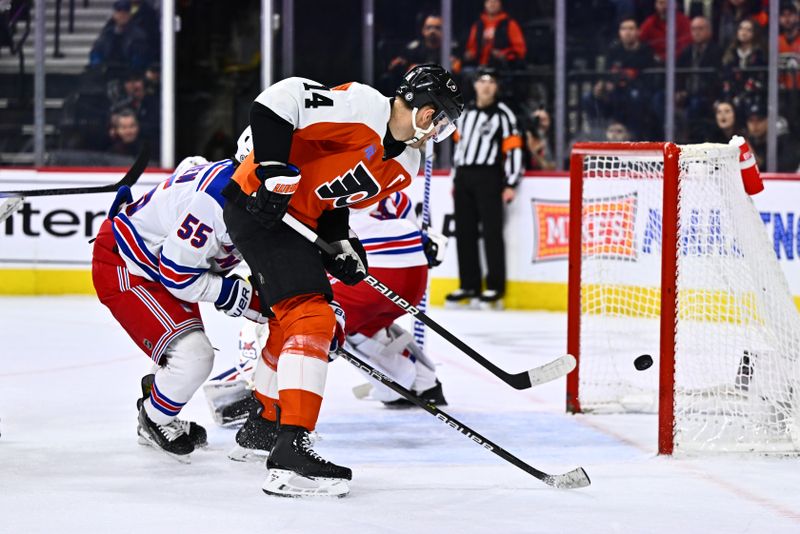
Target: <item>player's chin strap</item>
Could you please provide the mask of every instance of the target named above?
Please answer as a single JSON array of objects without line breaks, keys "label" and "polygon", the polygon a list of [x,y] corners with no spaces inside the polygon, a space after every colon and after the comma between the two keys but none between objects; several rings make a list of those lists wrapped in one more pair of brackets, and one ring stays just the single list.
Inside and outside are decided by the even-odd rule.
[{"label": "player's chin strap", "polygon": [[426,135],[433,131],[435,125],[433,121],[432,121],[430,126],[426,129],[420,128],[417,124],[417,114],[420,108],[414,107],[412,110],[412,124],[415,130],[415,136],[408,140],[404,144],[411,145],[418,142]]}]

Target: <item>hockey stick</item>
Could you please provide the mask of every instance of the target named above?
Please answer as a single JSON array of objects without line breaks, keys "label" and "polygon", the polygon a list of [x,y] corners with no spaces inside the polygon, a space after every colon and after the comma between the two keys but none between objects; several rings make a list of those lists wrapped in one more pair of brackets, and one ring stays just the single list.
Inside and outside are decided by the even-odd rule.
[{"label": "hockey stick", "polygon": [[114,184],[102,186],[96,186],[29,190],[4,191],[0,193],[0,198],[12,198],[65,195],[84,194],[114,192],[123,186],[131,186],[135,183],[146,168],[149,162],[149,148],[146,143],[142,147],[135,161],[121,180]]},{"label": "hockey stick", "polygon": [[351,353],[342,348],[338,348],[337,353],[355,367],[366,373],[417,406],[423,409],[447,425],[458,431],[469,439],[550,486],[562,489],[575,489],[590,486],[590,480],[584,469],[580,467],[566,473],[557,475],[551,475],[534,468],[448,414],[439,409],[435,405],[427,403],[417,396]]},{"label": "hockey stick", "polygon": [[[417,308],[401,297],[391,289],[368,273],[364,281],[410,315],[418,319],[489,371],[508,384],[516,389],[526,389],[535,384],[541,383],[541,378],[532,370],[511,374],[501,369],[485,358]],[[283,222],[313,243],[325,253],[331,255],[335,254],[334,249],[326,242],[319,238],[315,232],[287,213],[283,218]],[[551,362],[553,370],[567,374],[575,368],[575,358],[568,354]]]},{"label": "hockey stick", "polygon": [[[433,155],[433,140],[429,139],[426,143],[425,148],[424,175],[424,187],[422,209],[422,228],[425,232],[429,228],[431,223],[430,206],[430,192],[432,175]],[[414,319],[413,330],[415,341],[420,348],[424,350],[425,336],[426,332],[424,323],[418,319]],[[427,305],[429,290],[429,280],[427,281],[426,288],[418,307],[423,313],[427,310]]]},{"label": "hockey stick", "polygon": [[[528,371],[528,374],[531,378],[532,386],[537,386],[551,381],[566,375],[574,369],[576,365],[576,360],[572,355],[566,354],[552,361]],[[354,396],[359,400],[364,399],[370,394],[372,387],[370,383],[365,383],[352,388]]]}]

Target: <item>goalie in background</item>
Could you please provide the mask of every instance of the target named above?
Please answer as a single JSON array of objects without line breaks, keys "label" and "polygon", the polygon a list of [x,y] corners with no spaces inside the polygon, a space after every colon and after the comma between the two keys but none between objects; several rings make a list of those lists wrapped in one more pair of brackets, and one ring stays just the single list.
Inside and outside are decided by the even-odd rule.
[{"label": "goalie in background", "polygon": [[[347,348],[431,404],[446,405],[441,383],[436,377],[434,365],[414,341],[412,335],[393,322],[405,312],[364,282],[350,287],[331,278],[334,297],[346,314]],[[443,262],[447,239],[443,235],[419,229],[410,199],[403,192],[397,192],[384,199],[373,208],[352,211],[350,226],[359,237],[367,253],[371,273],[394,288],[399,295],[415,306],[421,301],[427,287],[428,269]],[[271,443],[259,409],[252,412],[236,436],[237,447],[229,454],[230,459],[241,460],[267,455]],[[361,398],[368,396],[394,409],[414,406],[385,386],[369,378],[371,384],[357,387],[354,393]],[[241,363],[248,360],[251,349],[258,350],[266,346],[267,329],[245,325],[240,337]],[[246,380],[237,385],[227,386],[232,391],[238,387],[238,395],[226,404],[208,400],[216,421],[224,420],[223,413],[231,411],[233,402],[241,406],[247,396],[244,392]],[[255,395],[261,401],[268,396],[258,377],[269,351],[265,349],[256,363],[254,383]],[[235,372],[231,368],[219,382],[206,385],[206,394],[217,395],[227,388],[221,383]]]}]

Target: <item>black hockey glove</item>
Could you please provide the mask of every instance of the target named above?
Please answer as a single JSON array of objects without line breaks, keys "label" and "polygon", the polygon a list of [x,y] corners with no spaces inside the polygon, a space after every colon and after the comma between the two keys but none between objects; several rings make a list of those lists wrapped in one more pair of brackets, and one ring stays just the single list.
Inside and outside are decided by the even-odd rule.
[{"label": "black hockey glove", "polygon": [[423,248],[425,256],[426,256],[429,268],[435,267],[441,264],[444,260],[448,238],[442,234],[429,231],[427,232],[423,232]]},{"label": "black hockey glove", "polygon": [[358,238],[352,237],[346,240],[336,241],[329,244],[335,249],[336,253],[330,256],[323,254],[323,263],[327,272],[347,285],[354,285],[366,278],[368,265],[365,251]]},{"label": "black hockey glove", "polygon": [[265,228],[271,228],[281,220],[286,213],[293,193],[297,188],[301,177],[299,169],[293,165],[273,164],[269,165],[261,165],[256,168],[255,174],[262,183],[257,190],[248,198],[246,210],[254,215]]}]

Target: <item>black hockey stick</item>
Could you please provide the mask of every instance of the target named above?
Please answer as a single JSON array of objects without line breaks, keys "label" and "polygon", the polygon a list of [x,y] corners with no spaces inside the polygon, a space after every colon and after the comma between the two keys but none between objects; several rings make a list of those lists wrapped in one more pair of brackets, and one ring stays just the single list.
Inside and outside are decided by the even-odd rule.
[{"label": "black hockey stick", "polygon": [[[416,307],[401,297],[391,289],[371,275],[367,275],[364,281],[410,315],[416,318],[436,332],[471,358],[503,381],[516,389],[526,389],[538,384],[551,380],[567,374],[575,368],[575,358],[568,354],[561,357],[546,365],[548,372],[543,374],[539,368],[513,374],[502,370],[459,339]],[[335,255],[334,249],[313,231],[289,214],[285,214],[282,221],[313,243],[324,252],[330,255]]]},{"label": "black hockey stick", "polygon": [[115,192],[122,186],[132,186],[144,171],[149,163],[149,146],[145,143],[142,147],[134,162],[122,179],[114,184],[102,186],[83,186],[79,187],[27,190],[5,191],[0,192],[0,198],[10,198],[31,197],[64,195],[85,194]]},{"label": "black hockey stick", "polygon": [[426,402],[362,360],[340,347],[336,352],[344,359],[382,384],[388,387],[406,399],[429,413],[447,425],[456,430],[469,439],[550,486],[561,489],[575,489],[589,486],[591,482],[584,469],[580,467],[566,473],[557,475],[550,475],[531,466],[435,406]]}]

